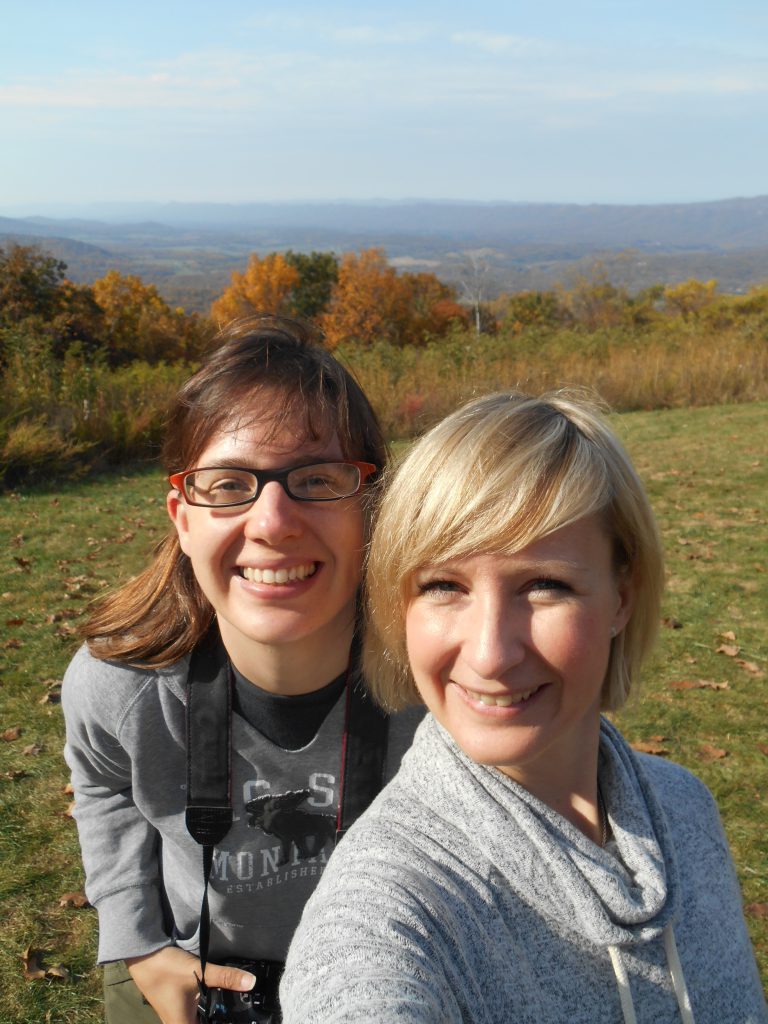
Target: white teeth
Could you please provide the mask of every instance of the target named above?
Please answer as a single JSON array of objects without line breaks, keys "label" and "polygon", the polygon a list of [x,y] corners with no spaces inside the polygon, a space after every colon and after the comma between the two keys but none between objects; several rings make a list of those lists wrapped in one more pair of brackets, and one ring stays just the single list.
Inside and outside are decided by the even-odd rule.
[{"label": "white teeth", "polygon": [[250,581],[265,584],[284,584],[290,581],[301,580],[313,575],[318,565],[313,562],[294,566],[289,569],[281,568],[274,570],[269,568],[261,569],[250,567],[241,567],[242,577]]},{"label": "white teeth", "polygon": [[538,689],[537,687],[528,691],[514,694],[506,694],[496,697],[486,694],[477,693],[470,690],[466,691],[469,696],[485,706],[491,706],[508,707],[512,705],[521,703],[531,697]]}]

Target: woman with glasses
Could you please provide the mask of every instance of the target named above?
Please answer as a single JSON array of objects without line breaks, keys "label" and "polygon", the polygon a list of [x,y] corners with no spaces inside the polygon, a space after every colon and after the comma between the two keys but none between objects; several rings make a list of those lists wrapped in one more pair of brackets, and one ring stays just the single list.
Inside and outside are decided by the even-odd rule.
[{"label": "woman with glasses", "polygon": [[[322,874],[340,828],[343,802],[355,781],[353,721],[369,721],[353,648],[364,545],[375,493],[373,482],[385,463],[386,447],[374,412],[354,379],[293,320],[264,317],[225,329],[207,362],[181,389],[170,412],[163,454],[171,485],[166,504],[172,527],[146,570],[96,605],[85,630],[85,643],[66,672],[63,694],[67,728],[66,756],[75,788],[75,809],[87,878],[86,893],[99,914],[99,961],[105,964],[106,1017],[111,1022],[186,1024],[195,1020],[201,955],[209,1018],[219,1019],[211,992],[250,990],[263,969],[272,989],[302,907]],[[376,721],[378,762],[368,766],[369,787],[394,773],[417,720],[410,714]],[[277,1020],[276,994],[259,992],[260,1003],[242,996],[244,1020]],[[224,803],[232,805],[222,837],[205,831]],[[186,805],[200,789],[195,821],[204,835],[192,838]],[[191,694],[224,693],[216,714]],[[255,962],[249,969],[221,966],[233,957]]]},{"label": "woman with glasses", "polygon": [[620,708],[634,687],[658,625],[663,578],[661,543],[643,487],[616,438],[589,402],[560,393],[535,399],[515,392],[478,399],[449,417],[417,443],[386,490],[372,540],[366,585],[370,609],[366,664],[376,695],[390,708],[422,700],[429,710],[395,779],[350,831],[309,902],[290,949],[281,991],[286,1024],[366,1024],[370,1021],[410,1024],[633,1024],[755,1024],[766,1021],[766,1010],[743,916],[736,877],[713,799],[696,777],[663,759],[636,753],[600,711]]}]

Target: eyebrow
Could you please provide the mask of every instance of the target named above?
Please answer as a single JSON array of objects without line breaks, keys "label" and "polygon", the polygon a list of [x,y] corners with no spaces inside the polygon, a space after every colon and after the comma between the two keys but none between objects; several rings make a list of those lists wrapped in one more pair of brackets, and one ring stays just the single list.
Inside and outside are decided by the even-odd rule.
[{"label": "eyebrow", "polygon": [[302,458],[283,466],[267,468],[255,465],[249,460],[234,455],[230,457],[223,457],[219,460],[200,464],[196,467],[201,469],[212,468],[253,470],[263,470],[267,472],[288,469],[300,468],[303,466],[347,461],[342,456],[332,457],[308,454]]}]

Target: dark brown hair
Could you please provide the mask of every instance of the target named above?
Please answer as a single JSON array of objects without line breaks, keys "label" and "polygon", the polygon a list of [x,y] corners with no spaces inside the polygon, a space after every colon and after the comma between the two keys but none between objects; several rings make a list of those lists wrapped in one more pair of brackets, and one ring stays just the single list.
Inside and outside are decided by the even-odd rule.
[{"label": "dark brown hair", "polygon": [[[167,474],[194,467],[205,447],[219,431],[255,422],[266,423],[276,435],[288,421],[292,426],[303,420],[306,439],[314,441],[337,434],[345,458],[371,462],[383,470],[388,450],[376,415],[357,381],[320,343],[320,336],[307,324],[290,318],[266,316],[234,322],[221,330],[216,339],[217,346],[196,373],[182,386],[170,408],[162,458]],[[93,656],[155,667],[167,667],[194,648],[212,622],[213,609],[199,587],[188,558],[182,553],[174,527],[157,547],[152,562],[142,573],[96,604],[82,633]]]}]

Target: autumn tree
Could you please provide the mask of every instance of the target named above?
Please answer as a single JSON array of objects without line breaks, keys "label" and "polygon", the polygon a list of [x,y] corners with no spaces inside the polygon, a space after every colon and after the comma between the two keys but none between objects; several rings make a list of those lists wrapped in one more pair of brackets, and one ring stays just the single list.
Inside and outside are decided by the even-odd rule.
[{"label": "autumn tree", "polygon": [[288,302],[292,314],[308,319],[315,319],[326,310],[330,302],[333,288],[337,281],[339,266],[337,257],[331,252],[312,252],[308,254],[298,253],[288,250],[285,254],[285,262],[299,273],[299,281],[292,287]]},{"label": "autumn tree", "polygon": [[39,317],[43,320],[50,319],[59,311],[61,294],[59,287],[64,278],[66,264],[41,250],[36,246],[27,246],[12,244],[8,248],[0,247],[0,322],[7,324],[18,323],[31,316]]},{"label": "autumn tree", "polygon": [[153,285],[146,285],[138,276],[126,275],[112,270],[93,284],[93,295],[104,316],[103,346],[112,365],[119,365],[139,359],[152,363],[160,361],[186,361],[198,358],[205,349],[211,332],[207,324],[199,317],[186,315],[182,309],[171,309]]},{"label": "autumn tree", "polygon": [[51,322],[50,327],[55,338],[54,352],[58,356],[63,356],[72,345],[78,345],[81,351],[89,355],[97,351],[102,345],[105,329],[104,314],[95,297],[91,286],[74,283],[66,279],[59,286],[59,296],[58,311]]},{"label": "autumn tree", "polygon": [[569,313],[562,305],[554,291],[524,291],[518,293],[502,295],[491,304],[493,311],[501,318],[503,327],[517,334],[528,328],[553,328],[562,324],[569,319]]},{"label": "autumn tree", "polygon": [[334,348],[343,343],[354,343],[367,346],[378,340],[401,344],[408,335],[412,314],[411,303],[412,291],[408,283],[398,276],[395,270],[388,265],[383,249],[370,247],[359,254],[347,253],[342,257],[338,279],[328,310],[320,319],[320,325],[325,334],[328,346]]},{"label": "autumn tree", "polygon": [[613,328],[620,326],[625,323],[629,315],[631,304],[626,290],[612,283],[607,269],[601,261],[596,261],[588,272],[577,275],[570,290],[561,289],[558,294],[559,302],[576,323],[590,331]]},{"label": "autumn tree", "polygon": [[423,343],[431,337],[439,337],[445,334],[454,323],[465,328],[469,325],[469,310],[458,303],[455,287],[440,281],[433,273],[421,272],[414,274],[408,273],[401,275],[401,281],[409,291],[409,301],[411,313],[403,341],[413,344]]},{"label": "autumn tree", "polygon": [[71,346],[78,345],[83,352],[90,353],[100,347],[103,328],[102,315],[89,286],[73,284],[65,278],[66,264],[35,246],[12,245],[7,249],[0,248],[0,349],[5,359],[5,352],[9,345],[19,351],[32,347],[46,350],[52,359],[62,358]]},{"label": "autumn tree", "polygon": [[691,279],[675,285],[664,287],[663,296],[665,306],[672,311],[680,315],[685,321],[696,317],[708,306],[714,302],[718,281],[709,279],[706,283]]},{"label": "autumn tree", "polygon": [[245,273],[232,272],[230,286],[211,306],[211,317],[218,323],[225,323],[235,319],[261,313],[286,314],[291,312],[291,298],[293,291],[300,283],[300,274],[295,265],[290,265],[282,253],[270,253],[262,259],[255,253],[250,256]]}]

